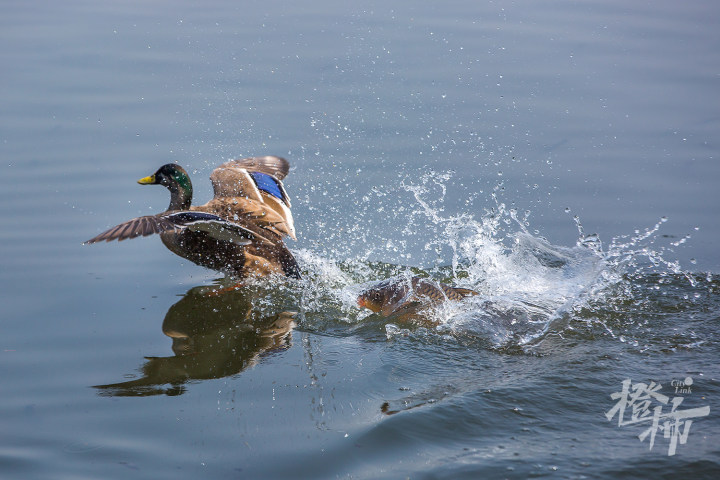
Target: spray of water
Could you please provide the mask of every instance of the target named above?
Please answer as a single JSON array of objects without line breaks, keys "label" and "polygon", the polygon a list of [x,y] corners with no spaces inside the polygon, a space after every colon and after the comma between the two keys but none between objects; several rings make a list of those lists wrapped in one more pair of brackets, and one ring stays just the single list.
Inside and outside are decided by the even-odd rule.
[{"label": "spray of water", "polygon": [[[363,254],[348,258],[333,258],[332,252],[319,253],[306,249],[295,252],[306,273],[301,289],[301,316],[306,327],[326,330],[331,323],[351,330],[374,318],[356,306],[357,295],[371,282],[397,275],[421,275],[456,286],[475,290],[480,294],[458,302],[447,302],[427,312],[432,318],[434,334],[480,339],[492,347],[531,349],[548,336],[572,334],[578,321],[591,324],[622,340],[624,327],[601,312],[616,313],[627,305],[640,302],[643,294],[632,288],[632,281],[657,274],[662,279],[681,277],[693,286],[697,279],[681,269],[677,262],[666,260],[667,250],[656,245],[664,218],[651,228],[611,240],[605,249],[598,235],[586,234],[577,216],[578,241],[573,247],[554,245],[529,231],[528,212],[521,214],[500,201],[502,184],[491,193],[493,206],[477,216],[468,212],[449,214],[444,211],[444,200],[453,176],[452,172],[428,172],[415,180],[402,180],[400,186],[413,202],[412,206],[396,195],[395,204],[382,193],[388,191],[376,185],[366,196],[383,197],[382,208],[401,221],[400,239],[392,235],[371,239],[367,233],[362,234]],[[438,258],[434,264],[422,267],[369,261],[390,250],[407,248],[410,241],[417,241]],[[414,334],[418,329],[395,323],[383,322],[388,336]],[[378,202],[366,202],[367,208],[377,208]],[[354,225],[357,231],[364,231],[362,225]]]}]

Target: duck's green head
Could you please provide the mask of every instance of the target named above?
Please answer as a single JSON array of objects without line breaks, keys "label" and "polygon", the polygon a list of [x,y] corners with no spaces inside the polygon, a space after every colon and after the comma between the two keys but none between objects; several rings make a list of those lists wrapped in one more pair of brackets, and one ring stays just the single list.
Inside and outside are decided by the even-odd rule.
[{"label": "duck's green head", "polygon": [[169,189],[171,193],[171,200],[169,210],[180,210],[189,208],[192,197],[192,185],[189,177],[186,171],[180,166],[176,164],[166,164],[161,167],[152,175],[139,179],[138,183],[144,185],[162,185]]},{"label": "duck's green head", "polygon": [[178,184],[181,188],[186,185],[190,185],[189,177],[184,168],[176,164],[166,164],[161,167],[152,175],[139,179],[138,183],[143,185],[158,184],[168,187],[174,184]]}]

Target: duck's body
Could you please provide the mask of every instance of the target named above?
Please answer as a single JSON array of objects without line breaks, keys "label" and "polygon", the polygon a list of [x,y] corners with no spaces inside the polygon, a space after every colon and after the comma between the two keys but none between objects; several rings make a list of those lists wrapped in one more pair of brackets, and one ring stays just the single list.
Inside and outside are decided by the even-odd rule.
[{"label": "duck's body", "polygon": [[210,177],[213,185],[214,198],[204,205],[192,206],[192,185],[188,175],[182,167],[172,164],[163,165],[155,174],[138,180],[140,184],[159,184],[168,188],[172,196],[167,211],[156,215],[139,217],[114,227],[86,242],[91,243],[132,238],[158,233],[166,247],[174,253],[199,265],[224,272],[236,277],[263,276],[273,273],[299,278],[300,274],[298,264],[283,242],[283,236],[296,237],[289,199],[281,181],[289,172],[289,163],[280,157],[266,156],[226,162],[213,171]]},{"label": "duck's body", "polygon": [[300,277],[299,268],[293,256],[282,242],[268,244],[252,242],[244,245],[214,238],[211,234],[202,231],[198,232],[187,229],[179,232],[173,231],[160,233],[161,241],[170,251],[196,264],[223,272],[234,277],[243,278],[250,276],[265,276],[275,273],[297,278]]},{"label": "duck's body", "polygon": [[445,284],[418,277],[394,277],[371,286],[362,292],[357,299],[358,305],[369,309],[386,317],[393,316],[410,316],[425,308],[450,300],[457,301],[467,296],[478,295],[475,291],[469,289],[453,287]]}]

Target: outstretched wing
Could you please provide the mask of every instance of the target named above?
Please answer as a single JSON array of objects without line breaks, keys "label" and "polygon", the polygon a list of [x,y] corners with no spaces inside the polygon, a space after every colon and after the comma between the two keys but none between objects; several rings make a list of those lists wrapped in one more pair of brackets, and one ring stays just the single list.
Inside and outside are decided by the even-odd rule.
[{"label": "outstretched wing", "polygon": [[225,163],[216,168],[210,176],[214,192],[214,199],[204,206],[198,208],[202,210],[210,209],[214,214],[225,215],[229,219],[246,216],[254,220],[263,228],[269,228],[275,233],[283,234],[295,238],[294,220],[290,208],[290,199],[281,181],[289,171],[289,163],[281,157],[265,156],[234,160]]},{"label": "outstretched wing", "polygon": [[87,244],[116,240],[121,241],[126,239],[163,233],[168,231],[185,229],[196,232],[204,232],[217,240],[230,242],[240,245],[246,245],[255,239],[272,244],[271,240],[238,224],[230,222],[214,214],[192,211],[178,211],[159,215],[139,217],[116,226],[85,242]]},{"label": "outstretched wing", "polygon": [[290,200],[283,186],[282,181],[289,172],[289,162],[281,157],[271,156],[247,158],[229,161],[218,166],[210,175],[215,197],[234,197],[243,196],[255,200],[262,201],[261,192],[276,198],[290,207]]},{"label": "outstretched wing", "polygon": [[162,216],[153,215],[138,217],[115,226],[91,239],[83,243],[90,244],[105,241],[107,242],[115,240],[121,241],[127,239],[135,238],[139,236],[147,236],[153,234],[157,234],[178,228],[173,223]]}]

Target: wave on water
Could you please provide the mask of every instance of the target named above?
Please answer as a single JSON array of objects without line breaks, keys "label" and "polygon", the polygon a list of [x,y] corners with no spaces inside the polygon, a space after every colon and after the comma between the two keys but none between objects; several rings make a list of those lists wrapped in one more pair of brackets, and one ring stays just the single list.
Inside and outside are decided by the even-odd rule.
[{"label": "wave on water", "polygon": [[[664,259],[669,250],[684,243],[688,237],[662,247],[658,245],[665,238],[658,233],[667,219],[662,219],[651,229],[612,239],[605,248],[597,235],[585,233],[579,219],[575,217],[579,238],[574,246],[557,246],[528,230],[527,212],[524,217],[498,200],[497,192],[491,193],[495,206],[478,216],[468,213],[444,214],[442,203],[452,175],[432,172],[413,182],[404,181],[401,186],[415,201],[414,208],[398,207],[406,221],[405,233],[420,238],[417,232],[427,232],[424,249],[450,252],[449,257],[425,268],[369,261],[372,256],[397,241],[389,238],[380,246],[365,245],[366,253],[351,259],[332,258],[304,249],[295,252],[306,276],[300,285],[300,326],[317,331],[352,332],[370,325],[383,327],[385,336],[433,334],[475,340],[492,348],[527,351],[539,350],[547,338],[603,334],[646,348],[647,339],[638,338],[633,328],[648,322],[649,316],[661,314],[679,305],[659,305],[654,309],[643,308],[678,295],[677,302],[697,302],[706,293],[718,292],[718,284],[710,274],[697,276],[683,271],[678,263]],[[409,325],[384,319],[358,307],[356,301],[359,293],[371,283],[398,275],[417,275],[455,286],[474,290],[480,294],[457,302],[446,302],[426,312],[433,322],[433,327]],[[693,343],[693,338],[682,338],[680,343]]]}]

